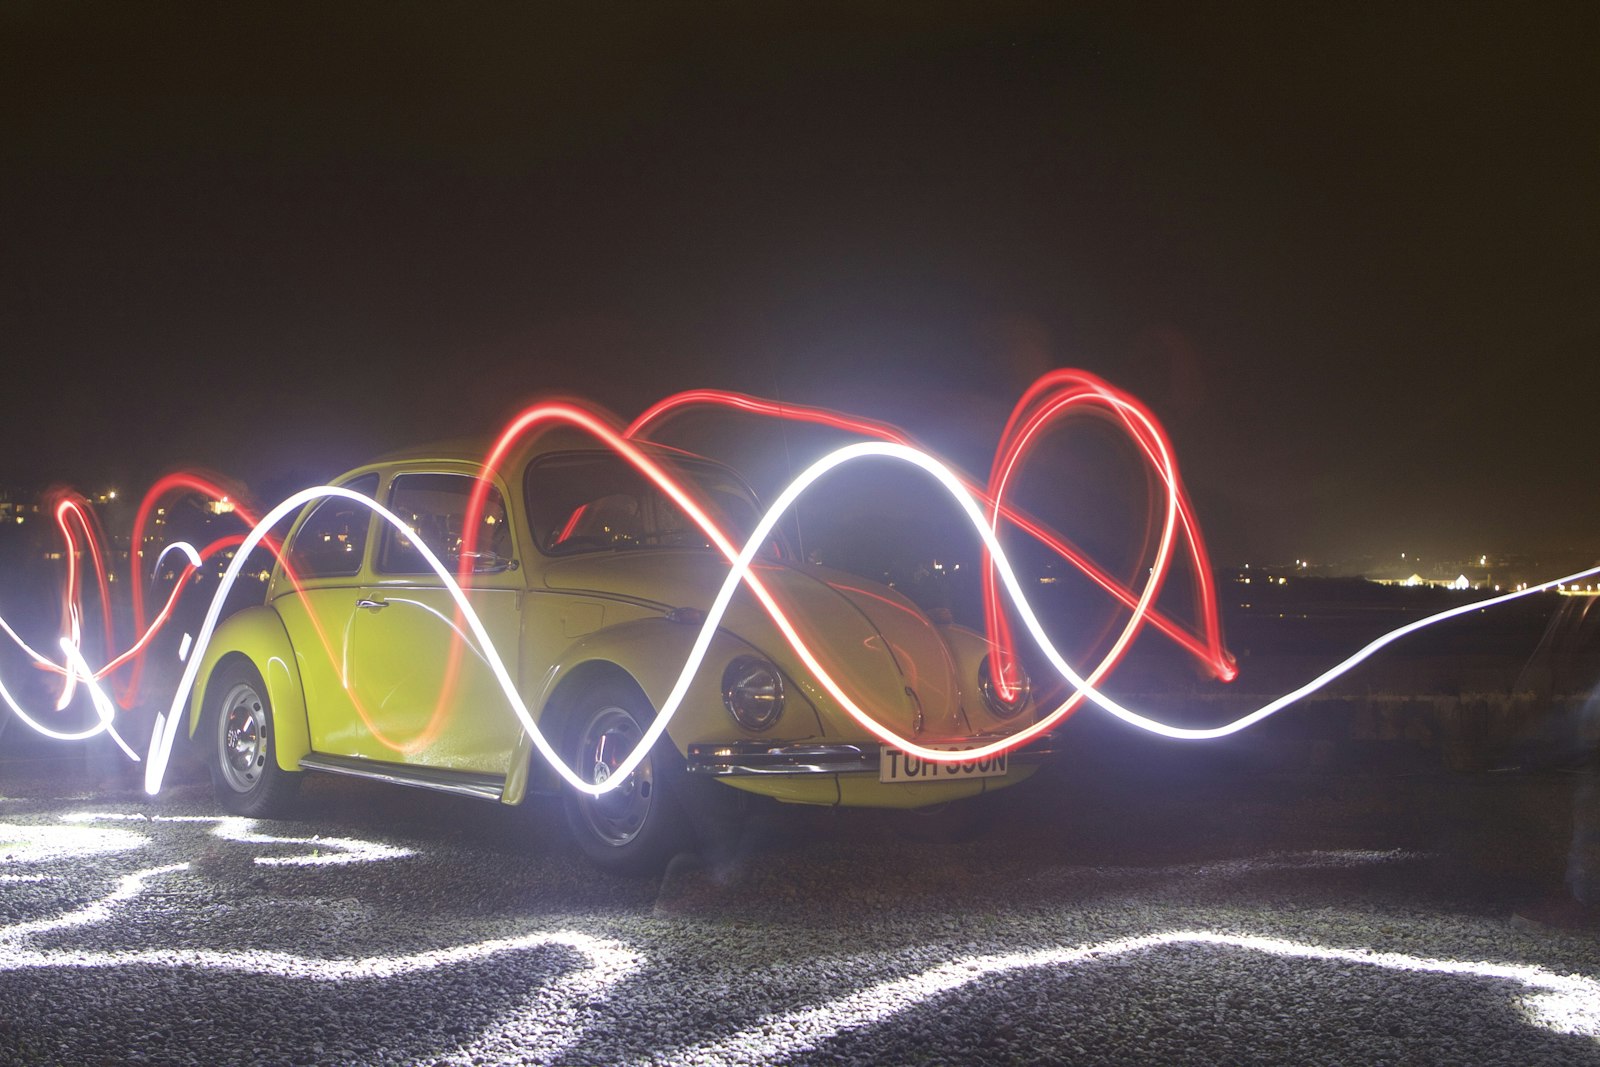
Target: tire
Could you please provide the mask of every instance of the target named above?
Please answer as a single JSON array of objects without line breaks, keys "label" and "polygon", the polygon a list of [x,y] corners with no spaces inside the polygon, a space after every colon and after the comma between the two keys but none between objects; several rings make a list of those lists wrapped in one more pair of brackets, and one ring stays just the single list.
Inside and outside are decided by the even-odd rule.
[{"label": "tire", "polygon": [[234,814],[255,817],[270,817],[287,812],[299,788],[300,775],[282,770],[276,763],[272,711],[266,688],[258,671],[249,663],[234,661],[215,671],[207,687],[208,710],[202,721],[203,750],[211,773],[214,791],[221,806]]},{"label": "tire", "polygon": [[[664,734],[651,752],[622,785],[601,796],[592,796],[567,787],[562,797],[568,831],[589,862],[610,873],[630,876],[657,875],[690,840],[681,802],[686,775],[682,758]],[[585,691],[570,712],[565,751],[569,766],[587,783],[603,781],[631,753],[654,717],[646,697],[633,685],[619,680],[601,682]]]}]

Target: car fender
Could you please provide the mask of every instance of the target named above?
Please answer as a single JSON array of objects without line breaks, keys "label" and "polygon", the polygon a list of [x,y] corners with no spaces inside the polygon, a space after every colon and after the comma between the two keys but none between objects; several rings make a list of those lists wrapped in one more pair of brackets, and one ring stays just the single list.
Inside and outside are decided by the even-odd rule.
[{"label": "car fender", "polygon": [[[596,673],[620,673],[629,677],[657,710],[665,704],[699,635],[699,627],[657,617],[634,620],[588,634],[573,643],[532,679],[530,708],[552,745],[560,744],[560,737],[550,732],[564,698]],[[738,655],[763,655],[756,647],[726,631],[717,630],[667,732],[678,751],[686,754],[690,742],[739,736],[740,729],[722,703],[721,682],[724,666]],[[541,790],[554,787],[559,780],[544,763],[530,737],[523,733],[514,757],[504,799],[508,803],[518,803],[530,787]],[[824,732],[819,714],[797,685],[790,685],[785,713],[770,737],[795,740],[818,737]],[[527,661],[539,671],[539,657]]]},{"label": "car fender", "polygon": [[211,679],[222,662],[238,657],[249,661],[263,678],[273,713],[273,749],[279,768],[298,772],[300,759],[310,752],[309,729],[303,687],[290,638],[278,614],[266,606],[255,606],[232,614],[216,629],[206,647],[196,676],[197,682],[190,699],[188,734],[193,737],[200,724]]}]

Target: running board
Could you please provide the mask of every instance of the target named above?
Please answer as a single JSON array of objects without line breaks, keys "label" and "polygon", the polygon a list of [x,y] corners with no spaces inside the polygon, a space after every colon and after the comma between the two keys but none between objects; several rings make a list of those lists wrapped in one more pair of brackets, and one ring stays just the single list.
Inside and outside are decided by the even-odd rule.
[{"label": "running board", "polygon": [[298,762],[301,769],[345,775],[390,783],[423,788],[498,802],[502,799],[505,785],[505,776],[445,769],[414,767],[371,760],[310,753]]}]

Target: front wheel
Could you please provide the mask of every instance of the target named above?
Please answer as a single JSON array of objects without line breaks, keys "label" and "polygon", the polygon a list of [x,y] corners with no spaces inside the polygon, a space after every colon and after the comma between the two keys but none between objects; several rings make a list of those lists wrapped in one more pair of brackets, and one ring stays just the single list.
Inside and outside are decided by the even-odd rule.
[{"label": "front wheel", "polygon": [[[659,873],[688,840],[680,800],[685,773],[681,757],[664,734],[651,752],[622,783],[599,797],[568,788],[563,795],[567,826],[581,851],[597,866],[615,874],[640,875]],[[569,765],[585,783],[602,784],[611,780],[626,757],[635,750],[653,717],[646,698],[635,687],[621,682],[605,682],[591,688],[580,698],[571,717],[566,749]]]},{"label": "front wheel", "polygon": [[208,711],[201,724],[215,793],[222,807],[236,814],[255,817],[283,814],[292,801],[300,783],[298,774],[283,771],[276,763],[272,709],[265,685],[254,666],[236,661],[215,672],[208,686]]}]

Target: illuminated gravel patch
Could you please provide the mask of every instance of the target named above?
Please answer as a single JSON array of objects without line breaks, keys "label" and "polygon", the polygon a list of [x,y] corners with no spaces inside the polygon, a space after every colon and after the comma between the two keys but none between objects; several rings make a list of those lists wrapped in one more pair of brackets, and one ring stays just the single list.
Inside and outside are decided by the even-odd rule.
[{"label": "illuminated gravel patch", "polygon": [[84,858],[138,849],[147,842],[141,834],[121,829],[70,825],[31,825],[0,823],[0,865],[46,863],[65,859]]},{"label": "illuminated gravel patch", "polygon": [[[662,883],[600,878],[526,820],[490,806],[332,783],[312,791],[325,817],[263,826],[212,815],[200,789],[156,807],[28,803],[27,811],[0,809],[7,837],[50,844],[0,882],[0,1062],[443,1064],[878,1064],[1362,1062],[1600,1064],[1600,948],[1592,937],[1533,937],[1512,931],[1503,916],[1465,912],[1433,891],[1429,855],[1402,848],[1224,848],[1189,861],[1096,866],[1048,849],[1017,851],[1009,838],[938,848],[886,839],[847,821],[720,869],[677,864]],[[321,854],[356,857],[337,864],[260,864]]]}]

